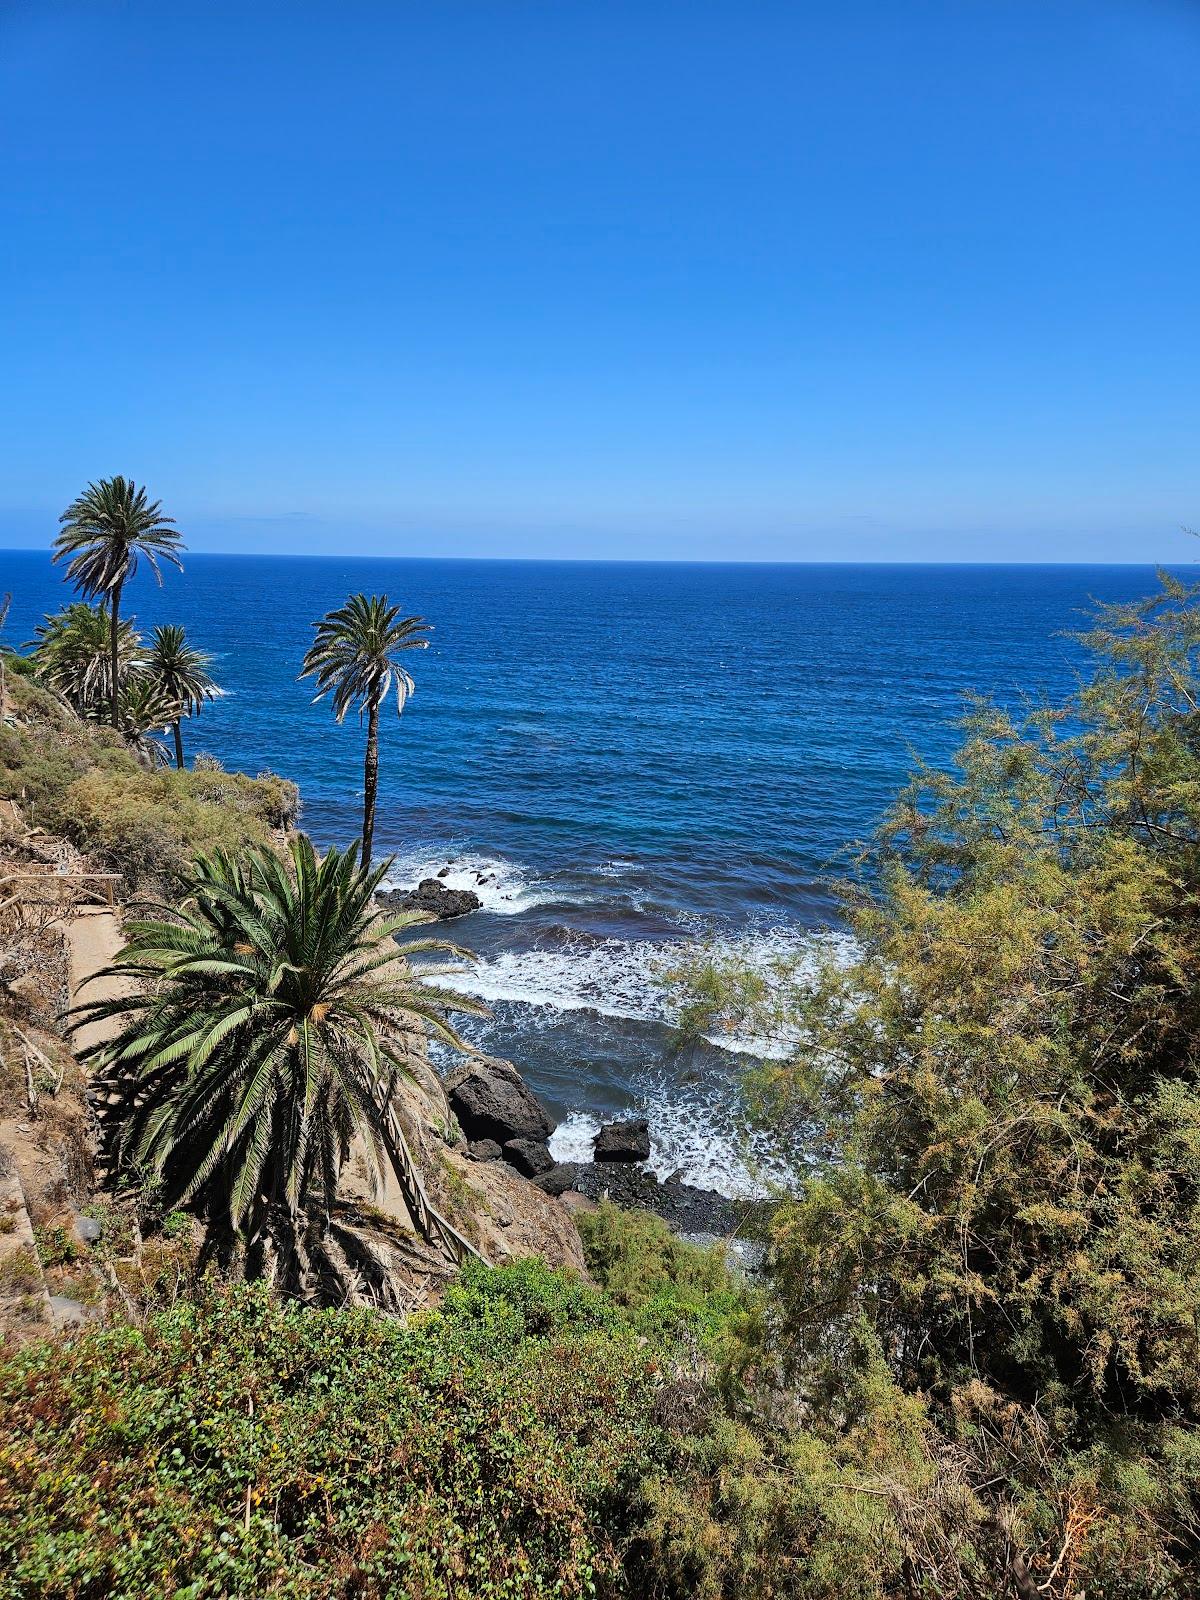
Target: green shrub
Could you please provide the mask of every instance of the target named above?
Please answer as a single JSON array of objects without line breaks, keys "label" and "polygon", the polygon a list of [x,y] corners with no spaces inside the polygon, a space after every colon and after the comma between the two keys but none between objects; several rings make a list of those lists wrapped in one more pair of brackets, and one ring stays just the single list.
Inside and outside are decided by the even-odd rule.
[{"label": "green shrub", "polygon": [[27,1245],[21,1245],[0,1258],[0,1294],[8,1295],[28,1292],[42,1287],[43,1280],[40,1260],[35,1249]]},{"label": "green shrub", "polygon": [[21,800],[29,820],[71,839],[103,868],[120,873],[129,892],[166,893],[197,853],[268,843],[272,831],[291,826],[299,809],[297,786],[269,772],[254,778],[206,764],[197,769],[146,771],[110,729],[81,720],[35,683],[24,680],[14,686],[13,700],[22,719],[15,727],[0,728],[0,794]]},{"label": "green shrub", "polygon": [[15,677],[27,678],[32,676],[36,669],[32,658],[7,649],[0,649],[0,665],[6,674]]},{"label": "green shrub", "polygon": [[648,1212],[624,1211],[606,1200],[593,1211],[576,1214],[576,1220],[590,1273],[619,1307],[627,1308],[640,1332],[662,1339],[689,1327],[710,1339],[720,1337],[748,1311],[756,1297],[751,1289],[731,1275],[722,1245],[703,1248],[681,1242],[660,1218]]},{"label": "green shrub", "polygon": [[[275,1302],[259,1287],[213,1291],[200,1304],[184,1302],[137,1326],[93,1328],[66,1342],[36,1344],[0,1363],[0,1595],[12,1597],[227,1595],[486,1597],[576,1596],[623,1593],[620,1555],[634,1518],[640,1478],[661,1456],[665,1437],[652,1418],[659,1368],[631,1332],[599,1312],[595,1292],[526,1263],[491,1274],[469,1273],[444,1308],[405,1327],[371,1312],[311,1310]],[[507,1338],[494,1347],[490,1335],[503,1324]]]},{"label": "green shrub", "polygon": [[80,1252],[79,1244],[70,1229],[60,1224],[49,1226],[35,1226],[34,1235],[39,1256],[43,1267],[69,1266],[76,1260]]}]

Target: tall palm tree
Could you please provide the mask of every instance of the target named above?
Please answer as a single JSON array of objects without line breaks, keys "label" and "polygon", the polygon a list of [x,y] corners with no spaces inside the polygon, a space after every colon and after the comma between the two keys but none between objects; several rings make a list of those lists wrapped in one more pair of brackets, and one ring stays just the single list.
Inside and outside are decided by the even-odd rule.
[{"label": "tall palm tree", "polygon": [[44,685],[63,698],[78,714],[94,717],[110,708],[115,698],[118,702],[127,679],[137,668],[141,657],[140,640],[131,621],[119,621],[115,634],[116,648],[116,677],[114,681],[112,645],[114,638],[111,620],[103,607],[74,601],[36,627],[31,642],[35,674]]},{"label": "tall palm tree", "polygon": [[340,724],[352,705],[367,716],[367,735],[364,770],[364,803],[361,858],[366,865],[371,862],[378,781],[378,728],[380,708],[388,698],[394,684],[398,716],[415,688],[412,678],[396,658],[401,651],[427,648],[430,628],[421,617],[401,617],[399,607],[391,605],[387,597],[358,594],[314,624],[317,638],[304,657],[300,678],[313,676],[318,689],[314,702],[331,692],[336,719]]},{"label": "tall palm tree", "polygon": [[184,760],[181,726],[182,716],[198,714],[205,702],[217,696],[221,691],[208,672],[212,657],[188,644],[184,628],[178,625],[155,626],[147,659],[147,669],[150,676],[176,705],[178,711],[172,721],[177,769],[183,770]]},{"label": "tall palm tree", "polygon": [[428,981],[446,967],[416,968],[409,958],[428,952],[464,954],[438,939],[406,942],[403,959],[389,935],[416,920],[412,914],[385,918],[371,903],[386,866],[361,868],[356,847],[319,859],[303,835],[289,846],[289,862],[266,849],[202,858],[195,864],[180,911],[129,924],[130,941],[104,976],[136,979],[136,992],[77,1006],[72,1028],[111,1018],[120,1022],[116,1037],[81,1052],[117,1098],[117,1158],[126,1169],[157,1176],[165,1206],[195,1202],[217,1232],[223,1228],[242,1243],[247,1274],[272,1277],[292,1291],[309,1292],[328,1263],[326,1244],[339,1175],[355,1135],[362,1139],[376,1183],[387,1160],[423,1233],[460,1253],[471,1248],[430,1204],[394,1110],[394,1097],[412,1045],[430,1035],[463,1049],[448,1017],[451,1011],[481,1013],[485,1008]]},{"label": "tall palm tree", "polygon": [[70,556],[67,575],[87,600],[103,596],[108,604],[111,627],[110,656],[110,702],[112,727],[119,728],[118,625],[122,588],[137,570],[139,558],[145,556],[161,586],[160,558],[170,561],[181,571],[181,541],[173,519],[163,514],[160,501],[149,501],[146,489],[120,476],[89,484],[60,517],[61,529],[54,542],[54,562]]}]

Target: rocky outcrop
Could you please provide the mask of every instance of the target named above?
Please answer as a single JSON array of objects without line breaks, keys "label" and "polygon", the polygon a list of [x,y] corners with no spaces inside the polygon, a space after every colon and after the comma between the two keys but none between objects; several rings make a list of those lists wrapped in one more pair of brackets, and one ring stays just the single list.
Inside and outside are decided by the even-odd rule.
[{"label": "rocky outcrop", "polygon": [[611,1123],[601,1127],[593,1142],[593,1161],[604,1163],[639,1162],[647,1160],[650,1155],[650,1142],[647,1119],[642,1118]]},{"label": "rocky outcrop", "polygon": [[503,1152],[500,1145],[493,1138],[467,1142],[466,1151],[471,1160],[478,1162],[503,1160]]},{"label": "rocky outcrop", "polygon": [[552,1122],[512,1063],[496,1058],[474,1056],[450,1073],[443,1084],[447,1101],[468,1141],[491,1139],[504,1146],[515,1140],[529,1140],[545,1145],[552,1130]]},{"label": "rocky outcrop", "polygon": [[479,909],[482,902],[474,891],[465,889],[452,889],[435,877],[424,878],[412,891],[384,891],[377,898],[390,910],[417,911],[441,921],[466,915]]},{"label": "rocky outcrop", "polygon": [[653,1211],[678,1233],[726,1236],[734,1230],[746,1206],[714,1191],[692,1186],[673,1176],[661,1182],[655,1174],[634,1163],[561,1163],[533,1181],[546,1193],[564,1198],[571,1191],[596,1202],[606,1198],[622,1208]]},{"label": "rocky outcrop", "polygon": [[[582,1247],[568,1208],[511,1166],[494,1135],[485,1133],[469,1142],[452,1142],[454,1119],[445,1089],[429,1064],[416,1055],[410,1061],[410,1078],[398,1088],[398,1113],[412,1154],[433,1204],[493,1265],[528,1255],[540,1255],[552,1266],[567,1268],[587,1276]],[[510,1063],[476,1057],[450,1076],[476,1086],[467,1090],[468,1101],[483,1108],[509,1105],[522,1128],[536,1129],[535,1145],[543,1146],[551,1124]],[[359,1204],[365,1215],[379,1211],[394,1219],[414,1250],[416,1230],[403,1195],[388,1173],[381,1192],[371,1192],[363,1149],[357,1144],[339,1190],[344,1199]],[[416,1287],[428,1276],[428,1293],[435,1295],[447,1269],[437,1272],[422,1267]],[[508,1133],[505,1144],[523,1135]],[[494,1086],[491,1098],[484,1090],[487,1084]]]},{"label": "rocky outcrop", "polygon": [[502,1153],[504,1159],[519,1172],[527,1177],[532,1178],[553,1168],[555,1163],[546,1143],[528,1139],[509,1140],[504,1146]]}]

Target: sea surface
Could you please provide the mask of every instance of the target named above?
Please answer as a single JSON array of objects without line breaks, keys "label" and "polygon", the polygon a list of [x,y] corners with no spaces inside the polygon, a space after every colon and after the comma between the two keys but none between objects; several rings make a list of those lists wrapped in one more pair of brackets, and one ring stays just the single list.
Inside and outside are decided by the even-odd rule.
[{"label": "sea surface", "polygon": [[[830,883],[845,866],[847,845],[868,835],[917,757],[943,762],[953,752],[964,693],[981,692],[1008,702],[1069,691],[1086,662],[1070,632],[1085,625],[1089,601],[1128,600],[1155,588],[1152,567],[615,564],[187,555],[184,575],[168,572],[163,589],[139,574],[123,609],[144,626],[176,620],[209,652],[226,694],[185,729],[189,754],[203,751],[249,773],[273,768],[301,784],[304,825],[320,846],[354,839],[361,805],[362,732],[353,716],[341,727],[296,676],[315,619],[356,590],[381,591],[434,625],[430,649],[408,656],[418,689],[400,719],[383,720],[377,850],[393,858],[389,880],[402,887],[449,866],[446,883],[477,888],[483,909],[446,927],[478,959],[453,982],[489,1002],[491,1017],[465,1027],[475,1045],[515,1061],[561,1123],[553,1144],[560,1157],[587,1156],[598,1119],[636,1109],[650,1117],[655,1168],[733,1192],[752,1190],[773,1175],[777,1153],[741,1128],[736,1083],[752,1053],[705,1045],[678,1051],[659,974],[688,940],[706,934],[760,962],[805,950],[837,921]],[[14,593],[4,642],[19,645],[69,593],[45,554],[0,551],[0,590]]]}]

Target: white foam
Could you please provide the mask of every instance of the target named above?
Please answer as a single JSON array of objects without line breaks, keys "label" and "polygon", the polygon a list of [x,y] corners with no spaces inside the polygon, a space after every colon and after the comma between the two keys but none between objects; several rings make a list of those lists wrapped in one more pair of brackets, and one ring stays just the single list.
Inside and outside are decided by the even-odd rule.
[{"label": "white foam", "polygon": [[[765,1196],[772,1184],[787,1184],[788,1170],[771,1151],[765,1135],[744,1133],[735,1124],[728,1094],[696,1092],[693,1085],[685,1092],[663,1084],[646,1085],[637,1105],[624,1115],[644,1115],[649,1125],[651,1153],[645,1166],[661,1179],[678,1175],[684,1182],[737,1199]],[[575,1110],[560,1123],[552,1135],[548,1147],[558,1163],[589,1163],[593,1157],[593,1141],[602,1123],[594,1114]]]},{"label": "white foam", "polygon": [[556,1127],[549,1141],[550,1152],[556,1161],[562,1163],[586,1163],[592,1161],[593,1141],[601,1125],[600,1120],[587,1112],[573,1112]]},{"label": "white foam", "polygon": [[397,856],[382,885],[385,889],[409,890],[425,878],[435,877],[449,889],[471,891],[478,895],[483,910],[500,915],[516,915],[556,898],[517,864],[497,858],[473,854],[457,855],[449,859],[414,854],[409,856]]},{"label": "white foam", "polygon": [[476,963],[448,981],[450,986],[492,1003],[511,1002],[563,1011],[587,1010],[610,1018],[667,1021],[665,998],[655,981],[655,972],[662,963],[667,947],[653,941],[587,940],[580,936],[554,947],[504,952]]},{"label": "white foam", "polygon": [[[491,1003],[506,1002],[563,1011],[585,1010],[614,1019],[672,1024],[675,1000],[663,982],[664,973],[686,950],[684,943],[653,940],[591,940],[579,935],[551,947],[503,951],[445,979],[446,985]],[[811,969],[820,951],[845,942],[797,929],[779,928],[732,936],[712,946],[715,957],[740,958],[762,973],[782,965]],[[763,1037],[746,1032],[712,1036],[708,1042],[727,1050],[763,1057],[786,1055],[791,1041],[783,1036]]]}]

